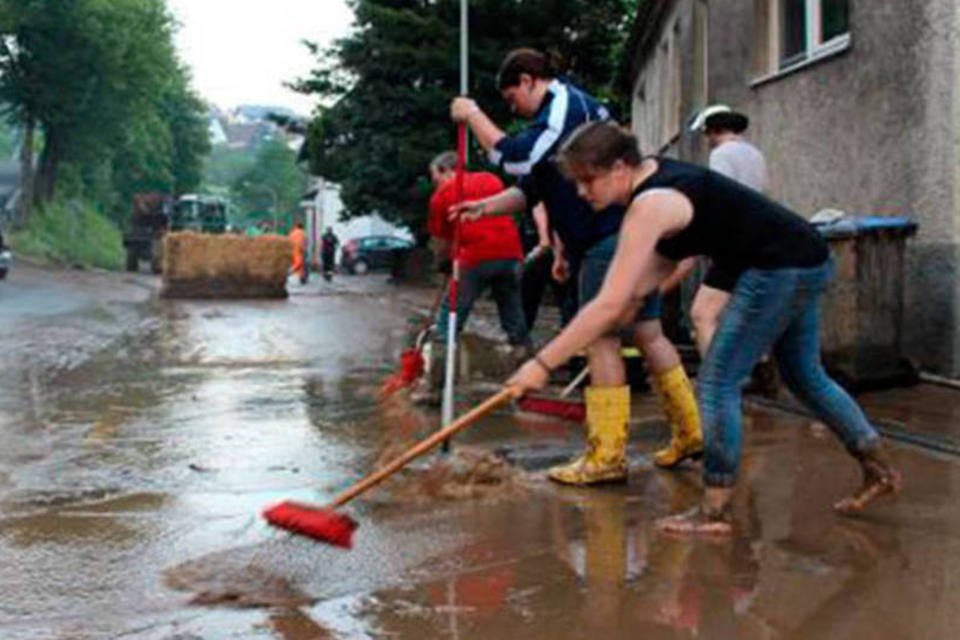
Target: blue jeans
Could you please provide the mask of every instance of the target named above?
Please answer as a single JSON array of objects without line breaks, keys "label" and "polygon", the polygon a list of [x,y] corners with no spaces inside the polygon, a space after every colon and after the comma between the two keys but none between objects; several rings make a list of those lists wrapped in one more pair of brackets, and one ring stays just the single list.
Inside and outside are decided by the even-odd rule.
[{"label": "blue jeans", "polygon": [[[520,285],[522,270],[522,262],[518,260],[490,260],[471,267],[461,269],[457,301],[457,334],[461,332],[477,299],[490,287],[498,310],[501,327],[507,335],[509,344],[514,345],[530,345],[530,339],[524,316]],[[449,314],[449,297],[445,296],[441,305],[437,322],[438,328],[436,337],[442,340],[446,339]]]},{"label": "blue jeans", "polygon": [[765,353],[772,351],[786,387],[830,429],[853,455],[876,446],[878,435],[852,397],[827,375],[820,361],[818,300],[832,276],[832,260],[818,267],[769,270],[748,270],[740,276],[698,373],[698,389],[705,446],[704,479],[706,486],[728,487],[734,484],[741,456],[742,438],[740,383]]},{"label": "blue jeans", "polygon": [[[618,239],[618,235],[614,234],[593,245],[585,254],[577,266],[571,268],[577,279],[577,305],[581,308],[596,296],[600,290],[615,253]],[[655,292],[646,296],[637,317],[637,321],[660,319],[662,310],[662,302],[660,294]]]}]

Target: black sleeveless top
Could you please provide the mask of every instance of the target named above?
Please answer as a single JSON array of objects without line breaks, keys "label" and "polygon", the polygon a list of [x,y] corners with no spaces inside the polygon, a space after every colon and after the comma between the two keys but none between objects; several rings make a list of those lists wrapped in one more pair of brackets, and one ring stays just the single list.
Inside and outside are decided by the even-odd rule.
[{"label": "black sleeveless top", "polygon": [[658,170],[635,189],[631,201],[646,192],[657,189],[673,189],[685,195],[693,205],[693,215],[689,224],[677,234],[657,241],[656,251],[664,257],[676,261],[692,256],[707,256],[725,273],[736,276],[748,269],[810,268],[823,264],[829,257],[829,247],[815,227],[799,215],[759,193],[718,173],[689,163],[657,157]]}]

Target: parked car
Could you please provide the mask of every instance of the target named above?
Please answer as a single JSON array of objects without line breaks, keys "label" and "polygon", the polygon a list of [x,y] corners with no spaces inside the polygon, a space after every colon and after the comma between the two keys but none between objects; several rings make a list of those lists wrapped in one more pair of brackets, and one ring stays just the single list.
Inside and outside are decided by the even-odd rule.
[{"label": "parked car", "polygon": [[342,246],[341,253],[341,267],[349,273],[361,275],[374,270],[389,270],[393,262],[395,252],[411,250],[415,245],[412,241],[390,236],[373,235],[351,239]]}]

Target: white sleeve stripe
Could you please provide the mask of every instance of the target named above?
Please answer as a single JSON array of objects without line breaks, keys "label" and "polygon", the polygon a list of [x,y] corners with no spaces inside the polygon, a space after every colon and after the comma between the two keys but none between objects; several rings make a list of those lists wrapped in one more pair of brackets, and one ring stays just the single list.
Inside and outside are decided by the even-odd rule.
[{"label": "white sleeve stripe", "polygon": [[569,106],[569,92],[566,86],[561,83],[556,83],[556,89],[550,106],[547,127],[536,140],[527,159],[523,161],[503,163],[503,170],[512,175],[528,175],[534,167],[558,141],[564,129]]},{"label": "white sleeve stripe", "polygon": [[522,176],[529,174],[533,170],[534,163],[530,161],[523,162],[514,162],[516,163],[505,162],[502,166],[505,172],[511,175]]},{"label": "white sleeve stripe", "polygon": [[536,164],[552,147],[556,143],[564,129],[569,109],[569,92],[567,87],[561,83],[557,83],[553,100],[550,106],[550,112],[548,120],[548,129],[543,132],[534,145],[529,158],[530,164]]}]

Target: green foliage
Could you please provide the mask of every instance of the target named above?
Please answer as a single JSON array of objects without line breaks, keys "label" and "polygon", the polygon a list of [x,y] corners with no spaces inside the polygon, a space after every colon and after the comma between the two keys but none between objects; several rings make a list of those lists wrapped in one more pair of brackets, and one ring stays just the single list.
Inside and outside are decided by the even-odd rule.
[{"label": "green foliage", "polygon": [[294,215],[307,185],[307,176],[297,163],[297,154],[281,140],[268,140],[261,145],[251,166],[236,177],[231,186],[232,199],[245,219],[250,219],[252,213],[265,211],[277,215],[285,221]]},{"label": "green foliage", "polygon": [[12,159],[17,147],[18,142],[16,131],[4,122],[0,120],[0,162]]},{"label": "green foliage", "polygon": [[36,127],[43,140],[34,200],[41,203],[52,199],[59,187],[70,187],[64,195],[91,198],[120,218],[128,213],[131,194],[145,190],[190,191],[200,183],[203,156],[209,151],[204,106],[189,88],[189,76],[176,57],[172,38],[173,22],[163,0],[0,0],[0,107],[11,120],[25,126]]},{"label": "green foliage", "polygon": [[203,187],[207,191],[225,188],[227,189],[237,181],[240,175],[250,170],[256,161],[256,152],[248,149],[237,149],[224,145],[214,146],[206,161],[204,168]]},{"label": "green foliage", "polygon": [[[321,66],[295,86],[303,92],[316,95],[328,107],[320,108],[308,131],[307,153],[312,172],[340,184],[348,216],[376,212],[416,230],[422,223],[428,186],[424,177],[425,166],[437,152],[455,146],[455,131],[447,112],[450,99],[459,92],[459,0],[351,0],[356,16],[355,31],[326,52],[312,46]],[[510,127],[512,120],[495,87],[494,77],[504,53],[519,46],[534,46],[559,56],[568,75],[595,94],[614,103],[622,100],[613,86],[621,51],[636,4],[635,0],[487,0],[470,4],[470,92],[500,124]],[[474,148],[472,158],[480,157]]]},{"label": "green foliage", "polygon": [[87,202],[76,200],[57,200],[36,211],[29,219],[25,227],[13,235],[10,242],[18,253],[62,264],[89,266],[117,270],[122,267],[124,257],[121,232],[117,225]]}]

